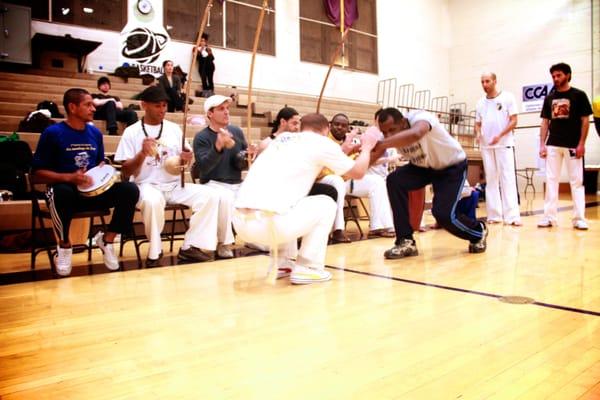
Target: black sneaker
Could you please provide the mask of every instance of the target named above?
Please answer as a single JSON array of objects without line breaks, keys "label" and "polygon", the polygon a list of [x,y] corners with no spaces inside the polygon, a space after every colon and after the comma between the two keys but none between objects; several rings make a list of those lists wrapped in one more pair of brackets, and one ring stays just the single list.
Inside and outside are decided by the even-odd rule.
[{"label": "black sneaker", "polygon": [[485,224],[486,223],[481,222],[482,226],[482,237],[479,241],[475,242],[471,242],[469,245],[469,253],[482,253],[486,251],[487,246],[486,239],[488,235],[488,230]]},{"label": "black sneaker", "polygon": [[178,254],[178,258],[182,260],[189,261],[203,262],[208,261],[213,261],[213,256],[205,251],[195,247],[191,246],[191,247],[185,250],[184,249],[180,249]]},{"label": "black sneaker", "polygon": [[159,267],[160,265],[160,260],[161,260],[163,256],[163,252],[161,251],[157,259],[155,259],[147,258],[145,264],[146,268],[150,268]]},{"label": "black sneaker", "polygon": [[402,239],[400,243],[389,249],[385,251],[384,256],[387,259],[398,259],[406,257],[415,256],[419,255],[417,250],[415,241],[411,239]]}]

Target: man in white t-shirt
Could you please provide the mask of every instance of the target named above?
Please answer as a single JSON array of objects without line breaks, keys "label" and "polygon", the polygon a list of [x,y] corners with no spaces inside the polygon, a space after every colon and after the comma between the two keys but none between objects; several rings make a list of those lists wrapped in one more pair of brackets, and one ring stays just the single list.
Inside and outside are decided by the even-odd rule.
[{"label": "man in white t-shirt", "polygon": [[465,153],[460,145],[444,128],[435,116],[422,110],[416,110],[408,113],[406,117],[396,108],[386,108],[379,113],[378,122],[385,139],[377,144],[371,157],[377,160],[386,148],[395,147],[410,163],[398,168],[387,177],[388,194],[393,213],[396,236],[395,246],[384,253],[385,258],[394,259],[417,255],[418,251],[413,236],[413,229],[409,221],[408,192],[432,184],[434,194],[432,212],[440,226],[456,236],[469,241],[469,253],[480,253],[485,251],[487,231],[485,224],[477,221],[457,212],[456,205],[460,199],[466,177],[467,162]]},{"label": "man in white t-shirt", "polygon": [[476,107],[475,134],[479,141],[486,178],[486,195],[487,223],[499,223],[503,221],[507,225],[521,226],[515,173],[514,140],[513,130],[517,123],[517,110],[515,98],[510,92],[500,91],[496,88],[496,75],[492,73],[486,73],[481,76],[481,84],[486,95],[479,100]]},{"label": "man in white t-shirt", "polygon": [[293,284],[305,284],[330,280],[332,276],[324,267],[328,237],[336,212],[336,203],[327,195],[307,196],[316,178],[325,166],[335,173],[356,179],[363,177],[369,166],[369,155],[376,142],[376,136],[367,134],[363,135],[361,152],[354,161],[344,154],[339,145],[327,138],[329,123],[322,114],[307,114],[302,119],[300,133],[283,133],[277,136],[254,162],[240,188],[235,204],[233,223],[237,233],[242,239],[266,245],[278,243],[282,257],[292,259],[296,253],[295,243],[297,238],[302,237],[302,245],[298,252],[290,279]]},{"label": "man in white t-shirt", "polygon": [[179,168],[171,169],[174,160],[178,157],[188,165],[192,159],[193,155],[188,143],[182,150],[182,132],[178,125],[164,119],[167,108],[167,96],[161,88],[154,86],[145,90],[141,95],[142,104],[145,114],[141,120],[127,128],[124,132],[116,152],[115,160],[123,162],[122,172],[125,177],[133,177],[134,182],[139,185],[140,193],[138,207],[141,211],[146,235],[149,241],[149,248],[146,263],[147,267],[157,267],[162,256],[161,234],[165,221],[164,208],[167,203],[184,204],[191,208],[192,213],[189,223],[189,228],[185,235],[183,244],[178,255],[180,259],[199,262],[211,260],[213,251],[217,248],[217,232],[220,198],[217,191],[202,185],[187,183],[182,188]]}]

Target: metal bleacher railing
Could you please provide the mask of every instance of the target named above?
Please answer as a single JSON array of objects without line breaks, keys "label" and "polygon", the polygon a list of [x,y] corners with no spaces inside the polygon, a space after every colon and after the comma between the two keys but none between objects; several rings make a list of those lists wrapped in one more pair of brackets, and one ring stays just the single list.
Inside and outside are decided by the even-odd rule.
[{"label": "metal bleacher railing", "polygon": [[450,104],[447,96],[431,97],[431,90],[423,90],[415,91],[415,84],[406,84],[398,85],[396,78],[390,78],[379,81],[377,95],[377,103],[383,107],[394,107],[408,111],[416,109],[420,109],[433,113],[445,127],[449,133],[457,139],[465,149],[478,149],[475,139],[474,129],[475,115],[474,111],[467,112],[467,104],[463,102],[454,103]]}]

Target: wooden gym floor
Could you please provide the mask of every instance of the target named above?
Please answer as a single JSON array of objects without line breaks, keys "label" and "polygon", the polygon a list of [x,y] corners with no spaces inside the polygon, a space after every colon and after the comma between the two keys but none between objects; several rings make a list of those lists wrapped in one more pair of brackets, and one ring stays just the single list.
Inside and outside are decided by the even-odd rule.
[{"label": "wooden gym floor", "polygon": [[[328,247],[327,264],[334,277],[331,282],[294,287],[285,279],[272,286],[263,281],[269,258],[263,255],[207,263],[89,275],[0,286],[0,399],[14,399],[362,399],[600,399],[600,214],[597,195],[588,197],[589,232],[574,231],[570,225],[570,199],[561,199],[560,227],[542,230],[535,227],[538,215],[524,216],[524,227],[491,226],[486,254],[467,254],[467,243],[438,230],[417,234],[420,256],[396,261],[383,260],[382,252],[393,244],[393,239],[375,239]],[[28,269],[28,255],[2,256],[2,272]],[[505,302],[503,296],[528,296],[533,304],[514,304]],[[540,198],[522,204],[522,211],[535,212],[541,208]]]}]

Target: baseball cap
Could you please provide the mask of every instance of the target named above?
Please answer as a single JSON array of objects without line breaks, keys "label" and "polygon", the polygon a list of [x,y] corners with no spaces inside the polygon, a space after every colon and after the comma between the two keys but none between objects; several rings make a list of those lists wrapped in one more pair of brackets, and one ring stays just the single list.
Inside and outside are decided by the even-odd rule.
[{"label": "baseball cap", "polygon": [[207,114],[209,110],[215,107],[219,106],[224,103],[227,102],[231,103],[232,99],[229,97],[221,95],[214,95],[207,98],[204,103],[204,110]]},{"label": "baseball cap", "polygon": [[140,95],[140,100],[147,102],[155,102],[157,103],[163,101],[168,101],[169,97],[161,87],[155,86],[150,86],[143,91]]}]

